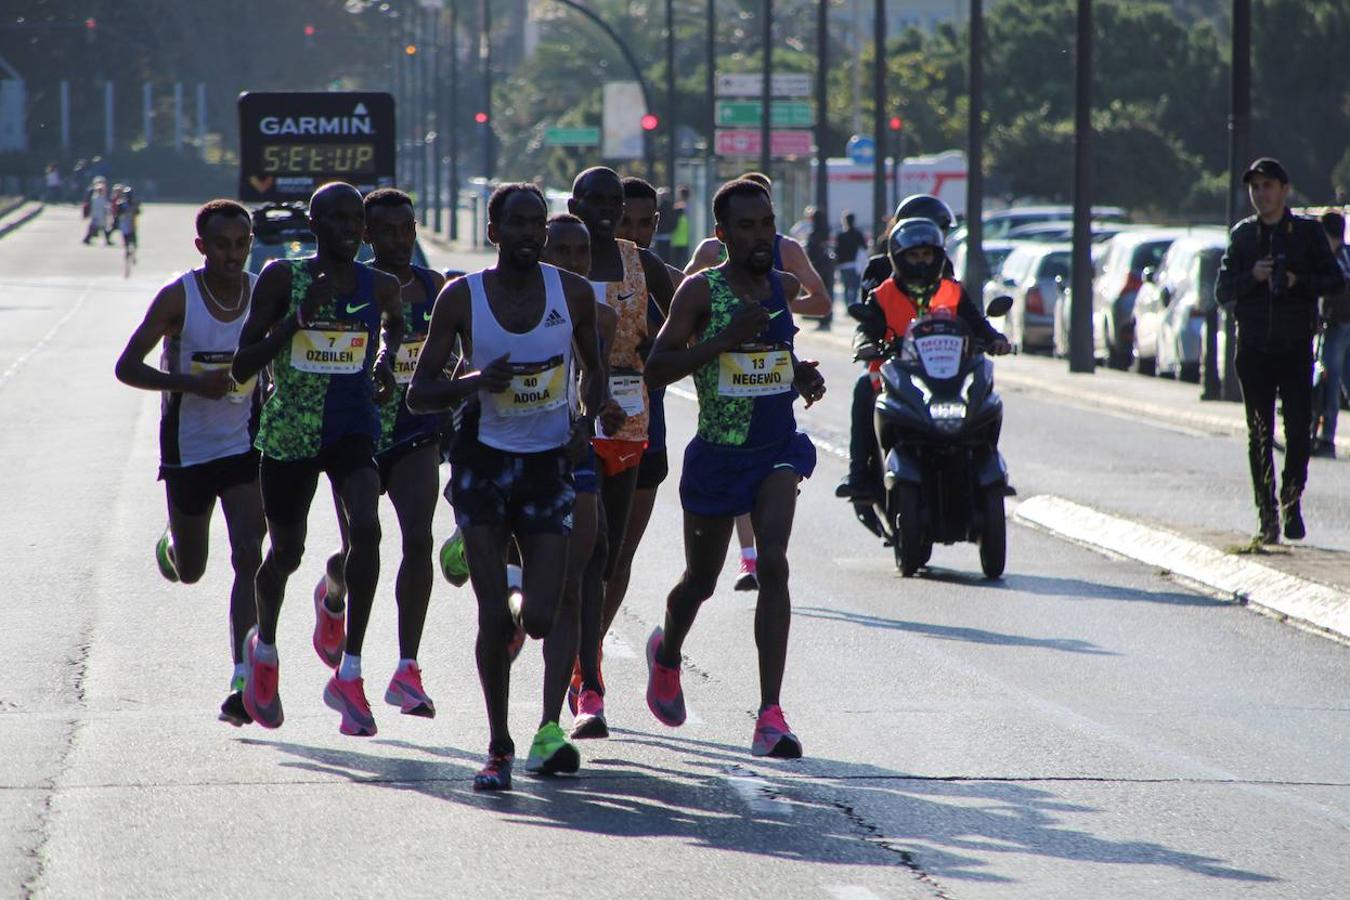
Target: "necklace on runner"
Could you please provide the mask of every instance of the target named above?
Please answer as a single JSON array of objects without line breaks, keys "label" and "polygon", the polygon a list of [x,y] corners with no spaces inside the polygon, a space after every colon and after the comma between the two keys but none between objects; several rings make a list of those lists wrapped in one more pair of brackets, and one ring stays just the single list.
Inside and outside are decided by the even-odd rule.
[{"label": "necklace on runner", "polygon": [[203,287],[207,295],[215,306],[223,312],[230,313],[236,313],[241,309],[244,301],[244,289],[246,278],[241,277],[241,282],[238,296],[234,305],[228,307],[221,303],[214,295],[210,288],[204,271],[200,278]]},{"label": "necklace on runner", "polygon": [[411,286],[415,278],[415,274],[410,274],[409,279],[405,282],[400,282],[400,288],[405,289]]}]

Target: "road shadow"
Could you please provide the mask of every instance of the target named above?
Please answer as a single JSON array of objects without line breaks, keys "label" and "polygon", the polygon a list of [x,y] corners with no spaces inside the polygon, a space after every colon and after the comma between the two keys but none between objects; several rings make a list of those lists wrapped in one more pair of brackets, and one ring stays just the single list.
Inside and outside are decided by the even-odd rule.
[{"label": "road shadow", "polygon": [[921,568],[915,578],[998,591],[1015,591],[1034,595],[1135,602],[1148,602],[1168,605],[1212,607],[1231,606],[1230,602],[1212,597],[1178,590],[1164,591],[1149,591],[1136,588],[1093,582],[1077,578],[1014,573],[1009,573],[998,579],[985,579],[981,573],[937,568]]},{"label": "road shadow", "polygon": [[[519,826],[567,830],[611,838],[675,838],[684,845],[799,862],[889,867],[896,866],[939,880],[1010,884],[1018,880],[993,870],[995,854],[1028,855],[1076,862],[1157,866],[1225,882],[1262,883],[1279,879],[1230,865],[1226,860],[1175,850],[1154,841],[1104,839],[1071,824],[1067,817],[1106,812],[1098,807],[1069,802],[1039,781],[923,777],[865,764],[815,758],[792,761],[756,759],[739,747],[713,741],[616,729],[609,741],[584,744],[585,766],[580,776],[542,779],[517,774],[515,792],[479,795],[470,787],[478,756],[458,748],[376,740],[351,750],[251,738],[242,742],[290,757],[282,766],[340,778],[369,787],[415,792],[435,800],[470,806]],[[669,766],[620,757],[625,750],[657,750],[671,757]]]},{"label": "road shadow", "polygon": [[1104,649],[1088,641],[1068,638],[1041,638],[1001,633],[978,628],[945,625],[886,618],[843,610],[814,607],[794,607],[793,616],[860,625],[865,627],[898,630],[943,640],[993,645],[1032,648],[1104,656],[1118,656],[1116,652]]}]

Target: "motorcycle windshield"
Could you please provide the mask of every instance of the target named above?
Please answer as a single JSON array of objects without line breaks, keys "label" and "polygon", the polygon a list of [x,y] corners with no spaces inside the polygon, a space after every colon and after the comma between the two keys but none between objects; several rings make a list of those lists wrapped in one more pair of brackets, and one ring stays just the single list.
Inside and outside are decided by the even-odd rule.
[{"label": "motorcycle windshield", "polygon": [[947,380],[957,376],[970,349],[969,332],[962,321],[951,318],[926,317],[913,321],[906,336],[901,355],[902,362],[920,368],[928,378],[935,380]]}]

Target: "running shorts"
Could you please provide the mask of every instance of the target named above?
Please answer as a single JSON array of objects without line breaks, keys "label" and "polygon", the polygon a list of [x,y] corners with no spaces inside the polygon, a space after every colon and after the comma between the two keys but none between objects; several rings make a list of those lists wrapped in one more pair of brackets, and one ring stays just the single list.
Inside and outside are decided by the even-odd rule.
[{"label": "running shorts", "polygon": [[681,505],[687,512],[705,517],[732,518],[752,511],[764,481],[779,468],[793,469],[800,478],[809,478],[816,466],[816,449],[806,433],[795,432],[779,443],[753,448],[732,447],[710,443],[696,436],[686,448],[680,484]]},{"label": "running shorts", "polygon": [[259,476],[259,453],[252,449],[242,453],[224,457],[191,466],[160,466],[159,479],[164,481],[169,502],[176,511],[190,516],[204,515],[211,512],[218,497],[231,488],[255,482]]},{"label": "running shorts", "polygon": [[446,496],[453,507],[457,525],[462,529],[484,526],[503,526],[516,535],[545,534],[570,535],[575,490],[572,466],[564,448],[534,453],[513,453],[462,440],[455,452]]},{"label": "running shorts", "polygon": [[326,474],[335,489],[340,491],[347,478],[362,470],[378,471],[373,455],[373,441],[367,435],[348,435],[325,447],[316,456],[294,460],[277,460],[264,455],[259,466],[264,510],[268,520],[287,525],[306,521],[320,474]]},{"label": "running shorts", "polygon": [[606,477],[613,477],[640,465],[647,442],[596,437],[592,443],[602,471]]}]

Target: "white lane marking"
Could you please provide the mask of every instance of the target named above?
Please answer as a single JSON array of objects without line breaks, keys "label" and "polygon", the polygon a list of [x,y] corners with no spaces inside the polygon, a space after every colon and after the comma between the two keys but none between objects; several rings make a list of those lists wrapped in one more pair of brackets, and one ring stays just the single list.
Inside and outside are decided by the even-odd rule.
[{"label": "white lane marking", "polygon": [[632,659],[637,658],[637,654],[627,642],[615,631],[611,630],[604,640],[603,649],[605,656],[612,658]]},{"label": "white lane marking", "polygon": [[27,361],[44,348],[81,309],[90,292],[86,288],[69,311],[59,320],[52,327],[36,344],[10,364],[0,376],[0,389],[23,367]]},{"label": "white lane marking", "polygon": [[754,813],[782,818],[789,818],[793,816],[793,806],[783,798],[775,795],[769,782],[759,778],[727,775],[723,777],[728,785],[747,805]]},{"label": "white lane marking", "polygon": [[879,895],[867,888],[859,885],[836,885],[824,887],[830,896],[838,900],[881,900]]}]

